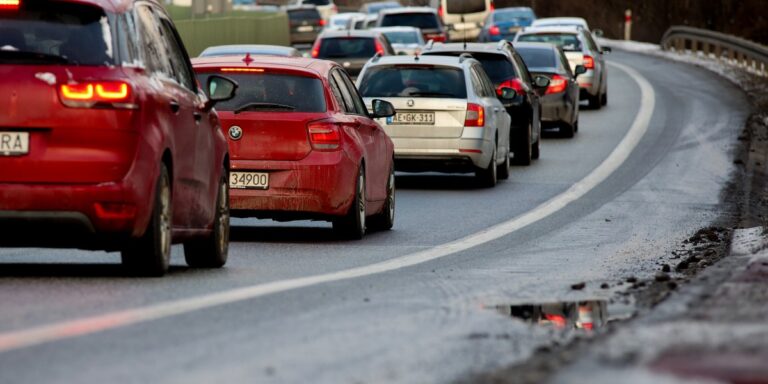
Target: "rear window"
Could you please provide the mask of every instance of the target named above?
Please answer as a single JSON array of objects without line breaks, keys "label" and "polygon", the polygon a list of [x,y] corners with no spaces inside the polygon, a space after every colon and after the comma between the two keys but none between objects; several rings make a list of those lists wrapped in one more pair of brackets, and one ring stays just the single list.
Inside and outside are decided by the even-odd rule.
[{"label": "rear window", "polygon": [[497,11],[493,16],[493,22],[504,22],[525,21],[529,22],[533,20],[535,16],[531,11],[527,10],[515,10],[511,11]]},{"label": "rear window", "polygon": [[409,26],[424,29],[440,29],[439,23],[435,14],[421,12],[423,13],[401,13],[384,15],[381,22],[381,26]]},{"label": "rear window", "polygon": [[391,44],[421,44],[420,34],[416,32],[384,32],[385,35]]},{"label": "rear window", "polygon": [[[260,74],[233,74],[227,73],[226,76],[236,81],[239,85],[235,98],[228,101],[217,103],[216,109],[223,111],[234,111],[246,107],[245,111],[306,112],[313,113],[326,112],[326,108],[324,87],[320,79],[293,75],[264,73]],[[196,74],[201,84],[206,85],[210,73]]]},{"label": "rear window", "polygon": [[302,4],[308,4],[318,6],[325,6],[330,4],[330,0],[303,0]]},{"label": "rear window", "polygon": [[100,8],[88,5],[60,2],[45,2],[23,1],[19,11],[0,11],[0,62],[20,64],[52,63],[88,65],[113,65],[115,61],[112,48],[113,43],[108,16]]},{"label": "rear window", "polygon": [[[491,54],[475,53],[471,53],[472,57],[479,61],[493,83],[499,83],[517,77],[515,69],[513,65],[506,56],[498,54]],[[458,57],[464,51],[456,52],[450,52],[436,51],[433,55],[450,56],[454,56]]]},{"label": "rear window", "polygon": [[516,51],[520,54],[528,68],[555,68],[558,66],[556,60],[555,53],[552,49],[532,48],[516,48]]},{"label": "rear window", "polygon": [[463,14],[485,12],[486,10],[486,0],[446,0],[446,9],[447,13],[452,14]]},{"label": "rear window", "polygon": [[407,97],[452,98],[465,99],[467,95],[464,75],[462,69],[444,67],[422,66],[380,66],[369,69],[360,83],[360,90],[363,97]]},{"label": "rear window", "polygon": [[373,57],[376,53],[375,43],[373,38],[323,38],[321,43],[318,57],[331,59],[336,58],[364,58]]},{"label": "rear window", "polygon": [[292,10],[288,11],[288,16],[291,21],[302,20],[313,20],[320,19],[320,13],[315,9],[302,9],[298,10]]},{"label": "rear window", "polygon": [[521,35],[518,39],[518,41],[525,42],[542,42],[554,44],[567,51],[578,51],[582,49],[581,43],[577,35],[573,34],[557,33],[541,33],[539,34],[531,34]]}]

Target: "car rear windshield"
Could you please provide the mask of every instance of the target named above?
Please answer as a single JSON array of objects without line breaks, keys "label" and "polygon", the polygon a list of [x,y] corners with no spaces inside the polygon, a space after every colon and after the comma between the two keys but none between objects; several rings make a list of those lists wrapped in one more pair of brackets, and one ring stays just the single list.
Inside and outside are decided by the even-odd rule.
[{"label": "car rear windshield", "polygon": [[420,13],[398,13],[385,15],[382,19],[381,26],[409,26],[424,29],[439,29],[439,23],[435,14],[422,12]]},{"label": "car rear windshield", "polygon": [[363,97],[411,97],[440,98],[452,98],[465,99],[467,95],[464,75],[461,69],[445,67],[423,66],[409,66],[397,65],[395,66],[384,66],[374,67],[367,71],[360,84],[360,90]]},{"label": "car rear windshield", "polygon": [[523,20],[530,21],[534,19],[534,15],[531,11],[527,10],[512,10],[508,11],[498,11],[493,14],[493,22],[506,22],[519,21]]},{"label": "car rear windshield", "polygon": [[303,0],[302,4],[307,4],[319,6],[325,6],[330,4],[330,0]]},{"label": "car rear windshield", "polygon": [[447,7],[446,8],[447,13],[452,14],[463,14],[485,12],[486,10],[486,0],[447,0],[446,3]]},{"label": "car rear windshield", "polygon": [[[517,75],[514,67],[508,58],[501,54],[490,54],[478,53],[472,52],[472,57],[481,62],[483,68],[494,83],[499,83],[517,77]],[[433,54],[444,56],[460,56],[465,51],[450,52],[437,51]]]},{"label": "car rear windshield", "polygon": [[532,48],[516,47],[516,51],[520,54],[528,68],[554,68],[558,67],[555,53],[552,49],[542,48]]},{"label": "car rear windshield", "polygon": [[[216,109],[223,111],[236,111],[240,109],[244,111],[297,112],[319,113],[327,111],[324,88],[320,79],[315,78],[283,74],[260,73],[256,74],[230,74],[225,75],[235,81],[240,85],[233,100],[222,102],[216,104]],[[206,85],[210,73],[203,73],[196,75],[201,84]]]},{"label": "car rear windshield", "polygon": [[320,45],[319,58],[325,58],[329,59],[340,58],[369,58],[374,56],[376,52],[375,42],[373,38],[352,38],[342,37],[340,38],[323,38]]},{"label": "car rear windshield", "polygon": [[85,65],[113,65],[115,61],[112,48],[113,42],[108,18],[102,9],[94,6],[67,2],[46,2],[22,1],[20,9],[11,11],[0,11],[0,63],[29,64],[51,63]]},{"label": "car rear windshield", "polygon": [[416,32],[393,32],[386,32],[384,33],[387,38],[391,44],[420,44],[420,34]]},{"label": "car rear windshield", "polygon": [[566,33],[539,33],[535,34],[531,34],[521,35],[518,39],[518,41],[525,42],[542,42],[554,44],[560,46],[563,50],[570,51],[580,51],[582,48],[581,43],[577,35]]},{"label": "car rear windshield", "polygon": [[315,9],[298,9],[296,10],[292,10],[288,11],[289,20],[293,21],[312,20],[317,20],[321,18],[319,12]]}]

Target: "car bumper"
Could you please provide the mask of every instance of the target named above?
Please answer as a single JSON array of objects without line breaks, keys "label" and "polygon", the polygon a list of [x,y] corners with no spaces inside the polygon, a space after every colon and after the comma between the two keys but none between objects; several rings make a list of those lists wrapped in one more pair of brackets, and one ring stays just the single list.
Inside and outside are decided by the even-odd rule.
[{"label": "car bumper", "polygon": [[577,77],[577,81],[579,85],[580,93],[581,98],[585,98],[587,95],[592,96],[597,96],[599,93],[599,85],[594,70],[588,70],[587,72]]},{"label": "car bumper", "polygon": [[[491,159],[494,145],[493,141],[482,138],[429,139],[420,138],[416,139],[406,138],[392,138],[395,146],[395,153],[396,169],[403,171],[412,170],[413,166],[418,164],[419,171],[464,172],[469,172],[477,168],[483,168],[487,166]],[[403,167],[406,163],[409,167]]]},{"label": "car bumper", "polygon": [[567,93],[561,93],[559,94],[554,94],[546,95],[541,98],[541,122],[544,124],[551,123],[570,122],[570,118],[575,107],[568,99]]},{"label": "car bumper", "polygon": [[310,44],[314,42],[319,34],[318,30],[311,32],[291,32],[290,36],[290,40],[292,44]]},{"label": "car bumper", "polygon": [[483,29],[479,28],[472,28],[460,30],[451,29],[447,30],[448,39],[451,41],[464,41],[462,40],[472,41],[476,40],[479,36],[482,30]]},{"label": "car bumper", "polygon": [[230,189],[230,207],[233,216],[281,219],[291,220],[296,219],[325,219],[329,217],[344,215],[349,209],[354,197],[355,189],[355,180],[358,165],[343,152],[322,152],[314,151],[306,158],[299,161],[261,161],[235,160],[231,161],[231,171],[267,172],[270,176],[268,189],[263,190],[253,189]]}]

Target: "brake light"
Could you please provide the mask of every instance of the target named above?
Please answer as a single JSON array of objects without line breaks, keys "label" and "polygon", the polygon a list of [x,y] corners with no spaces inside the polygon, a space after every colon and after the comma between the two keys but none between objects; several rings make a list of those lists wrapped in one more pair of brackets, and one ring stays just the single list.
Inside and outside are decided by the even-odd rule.
[{"label": "brake light", "polygon": [[497,96],[502,96],[501,88],[508,87],[514,89],[518,95],[525,95],[525,91],[522,83],[520,79],[516,78],[507,80],[498,85],[496,89]]},{"label": "brake light", "polygon": [[593,57],[588,55],[584,55],[583,60],[583,66],[587,69],[594,69],[594,59]]},{"label": "brake light", "polygon": [[375,39],[375,47],[376,51],[378,54],[383,56],[385,52],[384,48],[380,41],[377,39]]},{"label": "brake light", "polygon": [[59,88],[60,99],[65,106],[75,108],[110,107],[124,109],[134,109],[138,107],[133,101],[132,87],[127,83],[119,81],[109,81],[105,82],[91,82],[71,84],[62,84]]},{"label": "brake light", "polygon": [[563,77],[559,75],[554,75],[551,79],[548,87],[545,94],[552,94],[564,92],[567,86],[567,80]]},{"label": "brake light", "polygon": [[438,15],[442,20],[444,16],[444,11],[442,5],[438,7]]},{"label": "brake light", "polygon": [[484,127],[484,117],[485,113],[484,108],[480,105],[472,103],[467,103],[467,110],[465,120],[465,126],[470,127]]},{"label": "brake light", "polygon": [[433,40],[435,42],[444,42],[446,41],[446,37],[443,33],[440,33],[436,34],[425,34],[424,37],[425,41]]},{"label": "brake light", "polygon": [[495,5],[493,1],[492,1],[490,5],[490,12],[496,11],[495,10]]},{"label": "brake light", "polygon": [[20,0],[0,0],[0,10],[18,10],[20,7]]},{"label": "brake light", "polygon": [[325,19],[320,19],[318,23],[319,26],[323,27],[327,24],[326,23]]},{"label": "brake light", "polygon": [[491,35],[496,36],[500,35],[500,29],[498,26],[494,25],[490,27],[489,32]]},{"label": "brake light", "polygon": [[313,58],[317,58],[319,57],[319,53],[321,41],[321,39],[316,39],[316,40],[313,45],[311,52],[311,57]]},{"label": "brake light", "polygon": [[220,71],[230,73],[234,72],[239,73],[261,73],[265,72],[265,70],[261,68],[221,68]]},{"label": "brake light", "polygon": [[314,149],[323,151],[336,150],[340,148],[341,137],[339,127],[337,124],[325,121],[313,122],[308,124],[308,132],[311,144]]}]

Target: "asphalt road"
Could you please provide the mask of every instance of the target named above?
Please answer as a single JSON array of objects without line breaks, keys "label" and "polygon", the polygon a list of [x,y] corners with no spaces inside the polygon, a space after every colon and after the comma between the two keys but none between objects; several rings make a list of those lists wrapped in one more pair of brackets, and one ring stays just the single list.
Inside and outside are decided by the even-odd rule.
[{"label": "asphalt road", "polygon": [[[174,267],[164,279],[123,278],[116,254],[67,250],[1,249],[0,259],[0,383],[166,382],[173,383],[248,382],[376,383],[389,382],[416,383],[449,382],[525,359],[539,346],[559,336],[549,331],[506,318],[484,307],[502,304],[607,297],[610,293],[597,288],[601,282],[615,281],[627,276],[653,276],[658,258],[697,230],[730,213],[722,193],[734,168],[730,154],[749,109],[744,94],[726,81],[696,67],[615,51],[609,61],[631,68],[630,73],[618,66],[610,67],[609,106],[599,111],[582,110],[579,134],[573,139],[547,138],[542,145],[542,158],[529,167],[514,167],[511,178],[492,189],[476,189],[467,176],[398,175],[397,221],[393,231],[368,234],[361,242],[335,240],[329,224],[304,222],[283,224],[254,220],[234,220],[229,264],[218,272],[186,269],[180,249],[174,249]],[[586,281],[586,290],[572,291],[570,285]],[[630,152],[614,153],[619,143]],[[630,146],[626,139],[634,134],[638,140]],[[643,78],[650,86],[642,92]]]}]

